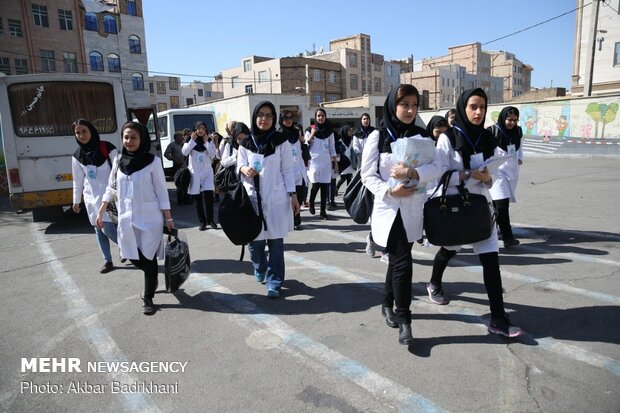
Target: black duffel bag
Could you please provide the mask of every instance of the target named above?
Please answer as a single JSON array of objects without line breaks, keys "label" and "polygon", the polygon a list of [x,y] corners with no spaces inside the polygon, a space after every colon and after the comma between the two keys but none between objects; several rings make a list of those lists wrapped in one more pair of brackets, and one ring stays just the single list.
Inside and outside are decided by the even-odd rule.
[{"label": "black duffel bag", "polygon": [[364,186],[361,179],[361,170],[358,170],[347,187],[343,196],[343,200],[346,210],[354,221],[359,224],[366,224],[371,217],[374,201],[374,194]]},{"label": "black duffel bag", "polygon": [[[459,194],[445,195],[452,173],[457,171],[452,170],[444,173],[430,198],[424,205],[424,230],[427,238],[430,243],[437,246],[454,246],[473,243],[487,239],[491,236],[494,224],[488,200],[484,195],[470,193],[464,186],[462,181],[457,187]],[[440,196],[432,198],[441,186],[442,191]]]}]

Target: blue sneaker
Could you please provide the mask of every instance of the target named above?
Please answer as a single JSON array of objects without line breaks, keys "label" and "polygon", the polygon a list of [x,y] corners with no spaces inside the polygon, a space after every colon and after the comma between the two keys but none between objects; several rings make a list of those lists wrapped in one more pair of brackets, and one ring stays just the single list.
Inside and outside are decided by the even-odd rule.
[{"label": "blue sneaker", "polygon": [[279,298],[280,296],[280,291],[275,289],[269,288],[267,292],[267,297],[272,298]]},{"label": "blue sneaker", "polygon": [[256,270],[254,270],[254,275],[257,282],[263,283],[265,278],[265,274],[263,273],[261,273]]}]

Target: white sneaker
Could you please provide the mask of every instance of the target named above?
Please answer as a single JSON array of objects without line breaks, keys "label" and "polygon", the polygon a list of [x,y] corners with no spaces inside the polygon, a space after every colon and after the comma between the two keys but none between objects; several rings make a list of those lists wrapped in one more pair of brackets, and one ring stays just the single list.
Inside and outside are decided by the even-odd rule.
[{"label": "white sneaker", "polygon": [[380,261],[385,263],[388,264],[389,264],[389,255],[386,253],[382,253],[381,256]]},{"label": "white sneaker", "polygon": [[368,234],[366,238],[366,252],[370,257],[374,257],[376,252],[374,248],[374,245],[370,238],[370,234]]}]

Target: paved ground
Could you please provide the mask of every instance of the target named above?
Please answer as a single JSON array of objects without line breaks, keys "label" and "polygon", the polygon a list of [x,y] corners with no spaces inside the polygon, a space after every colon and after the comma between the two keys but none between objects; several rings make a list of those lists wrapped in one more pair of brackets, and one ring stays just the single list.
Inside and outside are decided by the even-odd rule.
[{"label": "paved ground", "polygon": [[[249,261],[238,262],[239,250],[218,231],[198,232],[191,206],[176,207],[173,214],[189,239],[193,264],[191,278],[177,294],[156,294],[161,311],[149,318],[140,313],[141,273],[126,264],[106,275],[97,274],[101,263],[94,234],[83,218],[70,217],[58,223],[32,223],[30,214],[18,215],[8,210],[5,197],[0,212],[4,241],[0,251],[2,288],[0,292],[0,410],[8,412],[69,411],[306,412],[425,412],[442,411],[493,412],[617,412],[620,405],[620,281],[620,221],[618,217],[620,166],[617,158],[532,158],[523,165],[517,204],[512,204],[512,219],[523,245],[500,253],[506,301],[512,320],[529,332],[524,338],[509,340],[486,333],[488,307],[477,259],[466,247],[446,271],[445,289],[452,301],[448,306],[432,305],[423,293],[436,247],[414,247],[413,324],[415,343],[409,348],[397,344],[397,330],[388,328],[379,315],[379,298],[386,267],[378,258],[370,259],[363,251],[368,226],[354,224],[341,208],[332,214],[337,218],[324,223],[304,212],[304,230],[293,233],[286,241],[287,280],[282,300],[267,300],[264,287],[252,280]],[[22,358],[79,358],[83,372],[53,373],[22,371]],[[144,362],[185,362],[183,372],[146,372]],[[128,372],[86,371],[88,363],[127,361]],[[143,384],[160,386],[172,394],[130,392]]]}]

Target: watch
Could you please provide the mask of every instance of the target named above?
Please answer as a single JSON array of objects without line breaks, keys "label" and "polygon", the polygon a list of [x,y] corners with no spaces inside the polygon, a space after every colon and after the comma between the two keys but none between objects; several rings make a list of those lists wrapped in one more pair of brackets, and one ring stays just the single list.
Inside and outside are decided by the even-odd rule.
[{"label": "watch", "polygon": [[471,172],[470,170],[464,170],[464,176],[463,180],[466,180],[470,178]]}]

